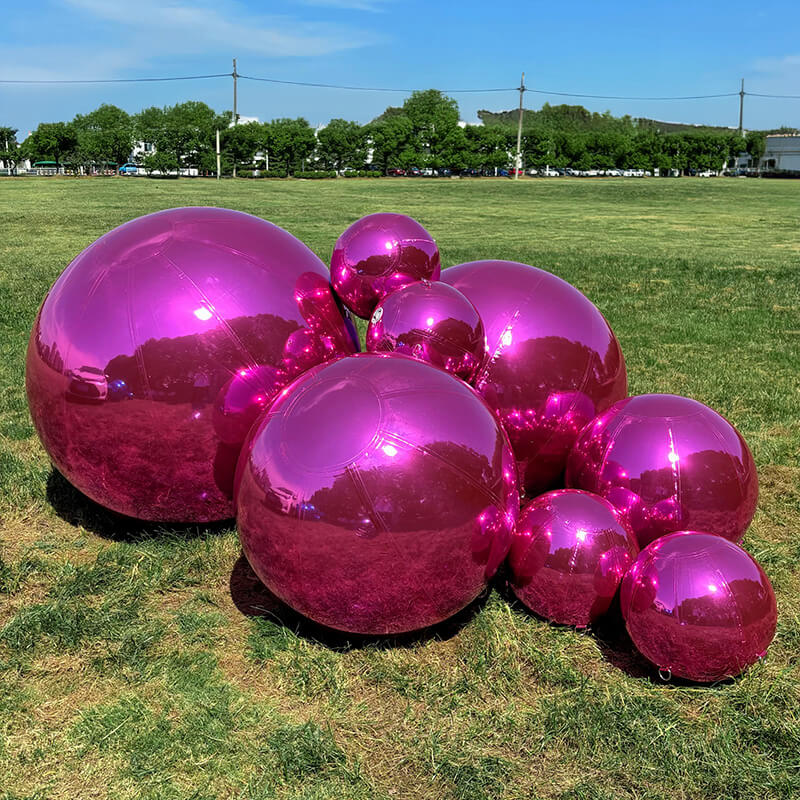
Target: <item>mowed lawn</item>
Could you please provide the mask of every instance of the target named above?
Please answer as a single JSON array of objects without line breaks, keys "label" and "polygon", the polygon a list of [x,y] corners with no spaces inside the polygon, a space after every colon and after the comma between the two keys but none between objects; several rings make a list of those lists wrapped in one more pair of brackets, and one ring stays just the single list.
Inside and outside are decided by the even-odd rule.
[{"label": "mowed lawn", "polygon": [[[109,179],[0,179],[0,800],[280,798],[492,798],[785,798],[800,796],[800,182],[723,179],[496,180],[176,181]],[[779,630],[766,660],[739,678],[711,688],[662,682],[631,648],[616,617],[588,635],[546,624],[510,601],[500,580],[474,607],[430,636],[349,646],[345,637],[325,638],[276,607],[243,563],[233,524],[167,530],[114,520],[55,477],[30,424],[24,393],[24,358],[31,322],[48,287],[75,254],[112,227],[159,208],[206,203],[262,215],[300,237],[327,262],[337,234],[362,214],[388,209],[414,215],[436,236],[445,266],[485,257],[518,260],[549,269],[576,285],[600,307],[623,343],[631,392],[676,392],[707,402],[735,423],[753,448],[761,483],[761,506],[743,544],[762,562],[779,596]]]}]

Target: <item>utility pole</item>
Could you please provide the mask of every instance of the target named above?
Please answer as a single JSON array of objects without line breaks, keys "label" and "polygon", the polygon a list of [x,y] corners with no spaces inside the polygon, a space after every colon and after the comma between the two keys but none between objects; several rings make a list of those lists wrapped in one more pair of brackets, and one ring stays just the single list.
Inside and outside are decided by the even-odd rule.
[{"label": "utility pole", "polygon": [[[232,126],[236,126],[238,120],[237,105],[237,81],[238,77],[236,59],[235,57],[233,60],[233,70],[232,74],[233,82],[233,95]],[[232,172],[234,179],[236,176],[236,168],[235,157],[233,163],[233,168]]]},{"label": "utility pole", "polygon": [[217,180],[220,180],[221,172],[220,140],[220,132],[218,128],[216,131],[216,156]]},{"label": "utility pole", "polygon": [[738,131],[740,136],[744,135],[743,134],[743,106],[745,93],[744,88],[744,80],[742,77],[741,82],[741,88],[739,94],[740,99],[739,112],[739,122]]},{"label": "utility pole", "polygon": [[522,167],[521,141],[523,114],[523,98],[525,90],[524,79],[525,75],[523,71],[519,90],[520,96],[518,122],[516,156],[516,168],[514,178],[517,181]]}]

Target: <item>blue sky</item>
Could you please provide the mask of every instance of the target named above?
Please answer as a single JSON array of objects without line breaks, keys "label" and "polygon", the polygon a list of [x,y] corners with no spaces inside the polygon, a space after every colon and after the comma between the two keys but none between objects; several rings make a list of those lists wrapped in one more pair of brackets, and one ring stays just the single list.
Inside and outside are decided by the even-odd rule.
[{"label": "blue sky", "polygon": [[[743,76],[748,90],[769,94],[800,94],[800,0],[765,0],[761,3],[666,0],[659,2],[518,2],[490,3],[465,0],[455,5],[407,0],[308,0],[268,3],[245,0],[31,0],[6,6],[0,31],[0,79],[86,79],[201,74],[229,72],[233,55],[242,74],[290,80],[389,87],[458,89],[517,85],[524,69],[528,86],[549,90],[612,95],[689,95],[736,91]],[[231,79],[159,84],[64,86],[0,86],[0,123],[19,128],[21,136],[42,121],[66,120],[108,101],[131,111],[198,98],[220,111],[232,107]],[[239,82],[239,113],[264,118],[303,116],[315,125],[336,116],[367,122],[389,105],[401,105],[403,94],[322,90],[243,81]],[[525,107],[539,108],[543,101],[581,103],[592,110],[686,122],[737,125],[738,97],[670,102],[571,99],[528,93]],[[745,99],[745,128],[800,125],[800,100],[778,100],[750,97]],[[462,118],[474,122],[478,108],[498,110],[516,107],[518,95],[508,94],[456,94]]]}]

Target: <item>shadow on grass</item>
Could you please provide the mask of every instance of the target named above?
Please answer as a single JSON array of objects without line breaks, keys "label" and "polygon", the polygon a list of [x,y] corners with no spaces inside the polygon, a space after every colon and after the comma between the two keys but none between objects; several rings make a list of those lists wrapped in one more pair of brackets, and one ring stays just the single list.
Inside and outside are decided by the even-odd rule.
[{"label": "shadow on grass", "polygon": [[336,630],[314,622],[292,610],[263,585],[250,566],[244,555],[240,555],[234,566],[229,580],[230,594],[236,608],[244,615],[250,617],[266,617],[300,637],[335,651],[344,652],[357,649],[391,649],[409,647],[432,640],[447,640],[458,634],[461,629],[471,621],[487,602],[489,595],[488,589],[456,615],[438,624],[410,633],[385,636],[354,634]]},{"label": "shadow on grass", "polygon": [[618,591],[608,611],[594,623],[585,629],[577,629],[572,626],[555,623],[537,614],[527,607],[514,594],[505,575],[499,572],[495,579],[494,587],[503,598],[516,612],[537,620],[553,628],[579,635],[590,637],[594,640],[603,659],[612,666],[630,677],[640,680],[645,680],[654,685],[668,689],[690,688],[710,691],[736,683],[736,678],[730,678],[710,684],[699,683],[673,676],[662,676],[657,667],[648,661],[637,649],[629,635],[622,615]]},{"label": "shadow on grass", "polygon": [[93,501],[70,484],[54,467],[47,479],[46,497],[58,516],[69,524],[78,527],[82,527],[94,534],[111,541],[133,543],[166,536],[174,536],[186,539],[202,538],[229,531],[233,525],[232,519],[208,523],[163,523],[140,520],[111,511]]}]

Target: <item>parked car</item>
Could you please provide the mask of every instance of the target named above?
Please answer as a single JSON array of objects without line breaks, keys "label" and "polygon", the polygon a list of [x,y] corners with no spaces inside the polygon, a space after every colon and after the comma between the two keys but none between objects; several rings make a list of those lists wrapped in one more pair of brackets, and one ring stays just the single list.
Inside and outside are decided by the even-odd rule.
[{"label": "parked car", "polygon": [[622,171],[618,169],[614,168],[613,168],[605,170],[605,174],[606,176],[610,176],[617,177],[622,176]]},{"label": "parked car", "polygon": [[411,177],[419,177],[422,175],[422,171],[417,167],[410,167],[407,172],[407,175]]},{"label": "parked car", "polygon": [[118,171],[120,175],[134,175],[138,174],[138,165],[131,163],[125,163],[120,167]]},{"label": "parked car", "polygon": [[73,402],[84,403],[102,403],[108,397],[108,385],[106,377],[103,371],[95,367],[85,365],[79,368],[70,370],[68,374],[69,381],[66,394],[67,398]]},{"label": "parked car", "polygon": [[529,168],[531,169],[528,169],[526,174],[532,177],[534,177],[538,175],[538,170],[534,168]]},{"label": "parked car", "polygon": [[513,177],[518,174],[518,175],[522,176],[526,173],[521,169],[511,168],[513,169],[508,170],[509,177]]},{"label": "parked car", "polygon": [[479,177],[481,174],[479,169],[473,168],[468,168],[461,171],[461,177]]},{"label": "parked car", "polygon": [[406,171],[401,168],[389,168],[386,173],[390,176],[406,176]]},{"label": "parked car", "polygon": [[509,171],[506,168],[502,168],[497,170],[497,176],[501,176],[506,177],[509,175]]},{"label": "parked car", "polygon": [[452,171],[448,168],[440,168],[436,170],[436,174],[441,177],[452,177]]},{"label": "parked car", "polygon": [[429,167],[421,169],[422,176],[428,177],[432,177],[435,174],[433,169]]},{"label": "parked car", "polygon": [[558,177],[561,173],[552,168],[547,167],[546,169],[540,170],[539,174],[545,177]]}]

